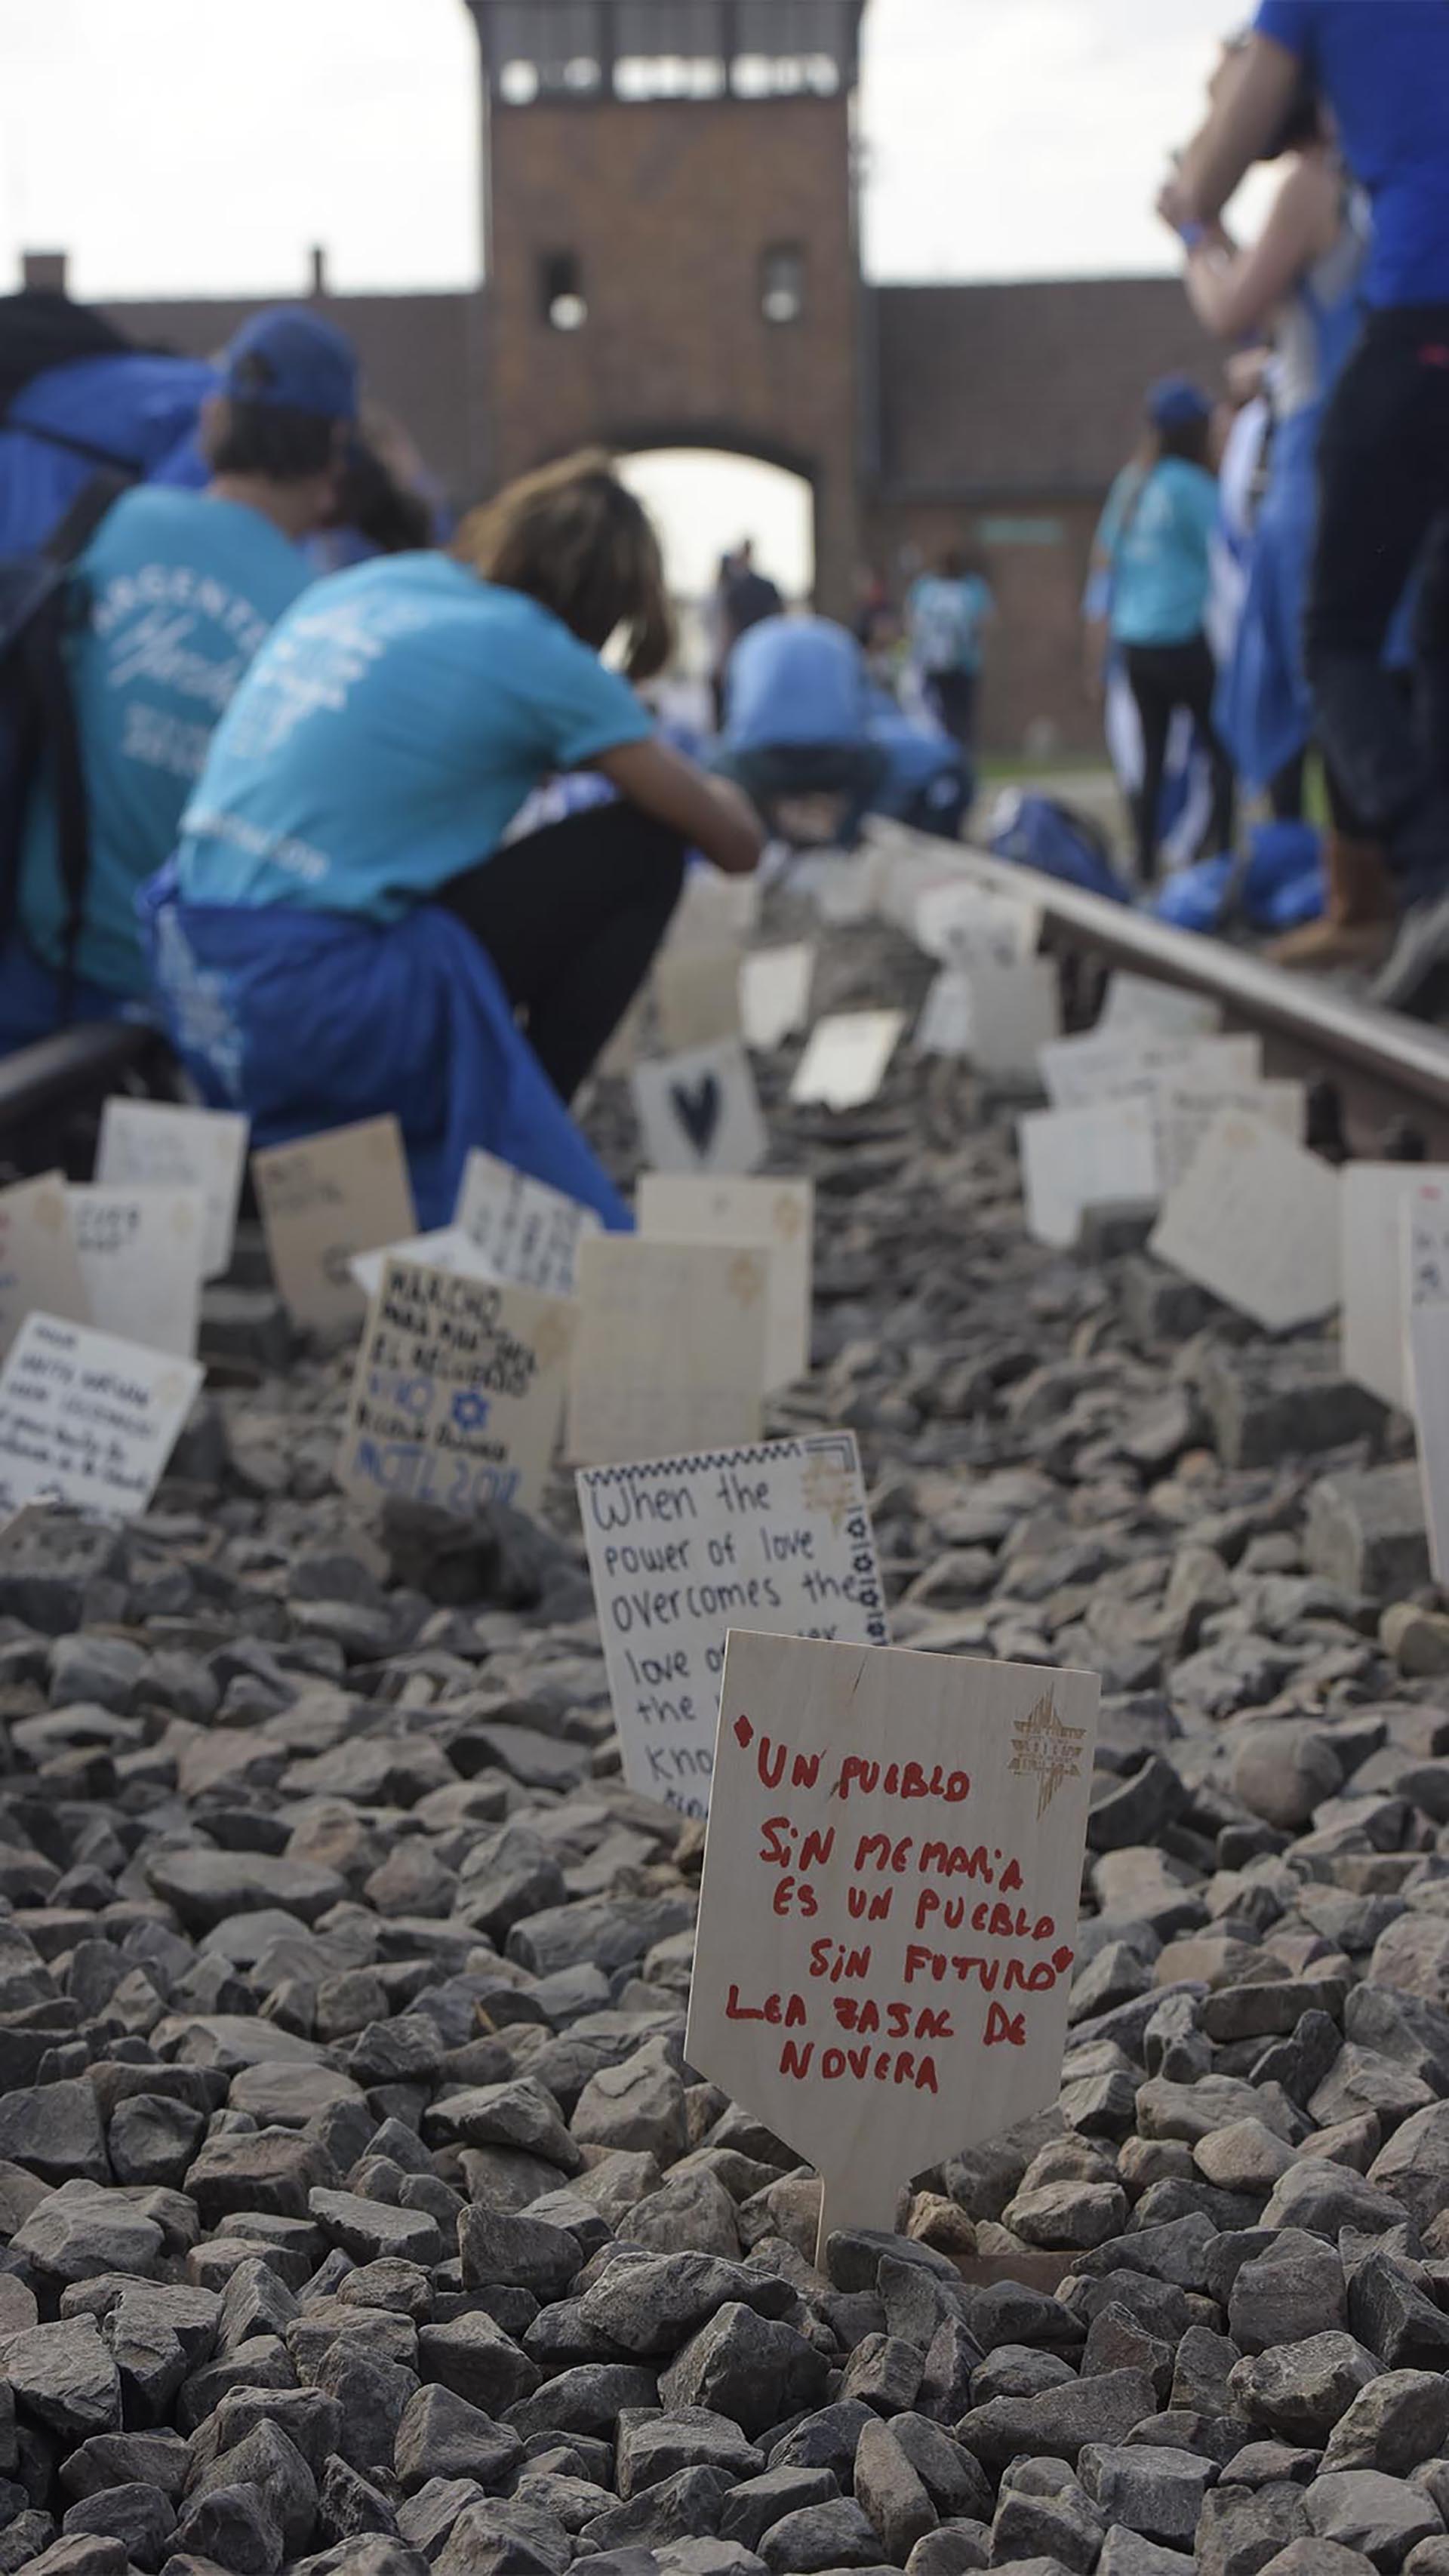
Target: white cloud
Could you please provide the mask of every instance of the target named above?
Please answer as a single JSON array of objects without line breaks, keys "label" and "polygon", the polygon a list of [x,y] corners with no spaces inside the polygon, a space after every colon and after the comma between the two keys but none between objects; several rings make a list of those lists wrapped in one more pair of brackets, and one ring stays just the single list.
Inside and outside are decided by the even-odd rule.
[{"label": "white cloud", "polygon": [[[480,185],[476,41],[461,0],[248,0],[244,12],[219,0],[0,0],[0,274],[25,247],[68,247],[83,295],[293,291],[304,282],[309,245],[326,244],[335,283],[345,288],[462,287],[477,277]],[[1148,208],[1168,147],[1192,127],[1217,33],[1233,19],[1231,0],[875,0],[868,15],[863,127],[867,142],[866,251],[873,275],[898,279],[1105,272],[1172,265],[1172,247]]]}]

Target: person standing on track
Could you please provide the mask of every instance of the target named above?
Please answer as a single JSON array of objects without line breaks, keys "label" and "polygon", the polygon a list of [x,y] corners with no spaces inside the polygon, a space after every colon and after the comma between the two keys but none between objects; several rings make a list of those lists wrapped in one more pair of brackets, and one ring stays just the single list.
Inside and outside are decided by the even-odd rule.
[{"label": "person standing on track", "polygon": [[[1384,839],[1403,916],[1398,942],[1373,991],[1387,1005],[1431,1013],[1449,993],[1449,767],[1415,724],[1383,655],[1392,620],[1426,544],[1449,507],[1449,7],[1444,0],[1262,0],[1241,67],[1163,194],[1162,208],[1186,239],[1216,221],[1249,167],[1266,147],[1308,73],[1333,109],[1346,161],[1372,199],[1375,239],[1364,287],[1367,321],[1328,410],[1319,449],[1320,509],[1306,618],[1306,663],[1326,752],[1358,812]],[[1417,640],[1430,665],[1430,700],[1442,707],[1449,692],[1449,601],[1441,584],[1428,594],[1438,610]]]}]

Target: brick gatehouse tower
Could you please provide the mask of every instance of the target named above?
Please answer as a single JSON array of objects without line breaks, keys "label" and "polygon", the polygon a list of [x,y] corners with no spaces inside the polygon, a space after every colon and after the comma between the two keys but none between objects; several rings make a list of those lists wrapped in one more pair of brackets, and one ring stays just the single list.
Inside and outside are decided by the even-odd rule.
[{"label": "brick gatehouse tower", "polygon": [[813,487],[818,588],[825,607],[845,613],[860,542],[862,293],[854,181],[853,117],[863,0],[466,0],[481,40],[485,110],[487,308],[474,393],[486,420],[489,481],[500,481],[592,440],[623,449],[706,446],[753,456],[804,475]]}]

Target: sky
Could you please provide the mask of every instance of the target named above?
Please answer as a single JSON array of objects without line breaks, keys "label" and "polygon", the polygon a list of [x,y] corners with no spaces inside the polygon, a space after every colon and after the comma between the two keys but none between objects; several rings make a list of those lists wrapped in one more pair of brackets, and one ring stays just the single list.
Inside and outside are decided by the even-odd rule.
[{"label": "sky", "polygon": [[[467,288],[480,276],[480,156],[476,38],[461,0],[232,0],[0,0],[0,290],[17,275],[22,248],[68,250],[72,291],[83,297],[296,293],[305,289],[310,246],[324,245],[335,290]],[[1230,0],[869,0],[861,104],[864,258],[873,279],[901,281],[1134,273],[1175,267],[1175,247],[1150,209],[1168,149],[1194,129],[1217,36],[1247,13]],[[700,462],[651,468],[641,482],[690,560],[717,554],[736,504],[717,472],[700,507]],[[737,461],[729,470],[741,525],[760,517],[793,588],[808,577],[808,545],[800,500]]]},{"label": "sky", "polygon": [[[309,245],[326,244],[334,283],[344,289],[468,286],[478,277],[479,152],[475,39],[461,0],[246,0],[21,0],[0,0],[0,277],[15,268],[21,247],[68,247],[76,290],[88,296],[287,291],[303,282]],[[1192,129],[1216,35],[1245,12],[1230,0],[870,0],[863,84],[866,261],[872,276],[896,280],[1129,272],[1170,267],[1173,248],[1149,208],[1167,148]]]}]

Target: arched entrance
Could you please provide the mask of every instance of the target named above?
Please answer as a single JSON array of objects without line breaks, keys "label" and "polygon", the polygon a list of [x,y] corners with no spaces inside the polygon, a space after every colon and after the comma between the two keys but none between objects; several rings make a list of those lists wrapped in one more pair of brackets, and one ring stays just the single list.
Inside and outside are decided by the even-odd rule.
[{"label": "arched entrance", "polygon": [[756,567],[774,581],[789,604],[811,598],[815,582],[815,494],[807,475],[729,448],[663,443],[631,447],[620,456],[620,474],[649,509],[659,530],[680,625],[679,675],[692,685],[703,681],[714,667],[717,647],[712,611],[722,558],[750,540]]}]

